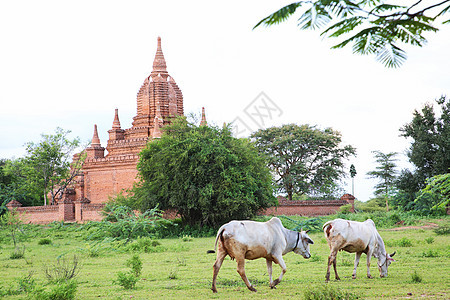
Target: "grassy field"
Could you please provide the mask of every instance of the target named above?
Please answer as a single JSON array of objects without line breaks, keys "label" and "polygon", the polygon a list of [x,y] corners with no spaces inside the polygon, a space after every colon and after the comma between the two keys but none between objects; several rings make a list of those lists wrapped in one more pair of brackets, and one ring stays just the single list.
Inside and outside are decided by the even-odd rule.
[{"label": "grassy field", "polygon": [[[99,243],[87,242],[82,231],[77,230],[77,226],[71,225],[60,230],[50,229],[44,226],[25,226],[25,237],[20,244],[25,246],[25,258],[11,259],[11,254],[14,250],[13,243],[5,231],[0,232],[0,289],[7,299],[31,299],[32,293],[20,292],[22,279],[32,272],[36,285],[48,290],[53,287],[46,278],[44,270],[55,265],[59,256],[69,263],[75,254],[78,258],[81,266],[80,272],[76,277],[77,284],[76,299],[182,299],[186,298],[201,299],[302,299],[304,291],[325,286],[324,279],[329,250],[322,232],[310,234],[315,243],[311,248],[312,258],[308,260],[292,253],[286,254],[285,259],[288,270],[278,288],[271,290],[268,286],[265,261],[261,259],[247,262],[246,267],[247,275],[259,292],[253,293],[248,290],[236,271],[236,263],[227,257],[218,276],[218,294],[213,294],[210,289],[212,276],[212,266],[215,260],[215,254],[206,254],[206,251],[214,248],[214,238],[160,239],[161,244],[149,249],[150,253],[138,252],[143,264],[142,275],[135,288],[128,291],[113,281],[117,278],[118,272],[129,270],[125,263],[135,252],[125,251],[126,247],[111,243]],[[412,298],[427,299],[431,298],[450,299],[450,235],[438,235],[431,229],[405,229],[401,230],[379,229],[389,252],[397,251],[396,260],[389,269],[389,278],[380,278],[374,258],[371,271],[375,278],[371,279],[366,278],[365,255],[362,256],[356,280],[351,279],[354,256],[344,252],[338,253],[338,271],[342,280],[338,281],[331,280],[327,285],[357,295],[362,299],[397,299]],[[441,225],[449,224],[450,218],[432,221]],[[279,275],[280,268],[274,264],[274,277]],[[43,237],[49,241],[43,242]]]}]

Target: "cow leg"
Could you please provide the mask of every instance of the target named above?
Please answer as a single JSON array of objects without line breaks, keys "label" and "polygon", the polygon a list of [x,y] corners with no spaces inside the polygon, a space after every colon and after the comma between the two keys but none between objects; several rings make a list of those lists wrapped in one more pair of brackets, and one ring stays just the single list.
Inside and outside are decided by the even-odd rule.
[{"label": "cow leg", "polygon": [[240,275],[246,285],[250,291],[256,292],[256,290],[250,283],[245,273],[245,259],[242,257],[236,257],[237,267],[237,271]]},{"label": "cow leg", "polygon": [[330,271],[331,265],[333,265],[335,273],[336,279],[339,280],[340,280],[339,276],[338,276],[336,268],[336,264],[337,250],[333,250],[335,249],[331,250],[330,255],[328,259],[328,263],[326,277],[326,282],[328,282],[330,277]]},{"label": "cow leg", "polygon": [[269,277],[269,281],[271,288],[273,288],[272,285],[273,281],[272,280],[272,261],[268,259],[266,259],[266,263]]},{"label": "cow leg", "polygon": [[217,257],[215,262],[213,266],[213,271],[214,269],[213,276],[212,286],[211,290],[215,293],[217,293],[216,284],[216,279],[219,271],[223,262],[223,261],[227,254],[227,252],[222,250],[219,250],[217,254]]},{"label": "cow leg", "polygon": [[283,276],[286,272],[287,270],[286,265],[281,255],[278,256],[280,257],[274,257],[274,259],[275,263],[279,264],[282,269],[282,271],[279,277],[280,278],[278,278],[272,282],[270,286],[271,288],[275,288],[277,284],[279,284],[281,281]]},{"label": "cow leg", "polygon": [[371,256],[368,252],[367,254],[367,277],[371,279],[373,278],[370,273],[370,264]]},{"label": "cow leg", "polygon": [[357,252],[355,258],[354,268],[352,276],[353,279],[356,279],[356,273],[357,267],[359,264],[359,262],[362,252]]}]

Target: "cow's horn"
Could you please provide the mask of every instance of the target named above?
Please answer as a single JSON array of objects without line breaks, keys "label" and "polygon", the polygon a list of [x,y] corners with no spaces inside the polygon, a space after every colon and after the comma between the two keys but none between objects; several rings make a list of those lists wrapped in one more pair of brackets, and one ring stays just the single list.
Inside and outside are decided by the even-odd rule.
[{"label": "cow's horn", "polygon": [[390,257],[393,257],[396,253],[396,251],[394,251],[391,255],[390,253]]}]

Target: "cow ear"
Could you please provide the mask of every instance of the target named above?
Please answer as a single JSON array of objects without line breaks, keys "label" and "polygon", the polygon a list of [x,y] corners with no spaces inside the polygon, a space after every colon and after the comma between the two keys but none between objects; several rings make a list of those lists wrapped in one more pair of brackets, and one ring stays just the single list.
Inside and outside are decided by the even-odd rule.
[{"label": "cow ear", "polygon": [[307,238],[307,242],[310,244],[314,244],[314,242],[309,238]]}]

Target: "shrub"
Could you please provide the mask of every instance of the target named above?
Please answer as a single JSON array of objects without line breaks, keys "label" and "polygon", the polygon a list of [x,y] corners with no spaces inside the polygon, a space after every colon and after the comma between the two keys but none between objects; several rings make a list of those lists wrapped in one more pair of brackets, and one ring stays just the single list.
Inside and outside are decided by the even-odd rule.
[{"label": "shrub", "polygon": [[44,273],[47,278],[49,282],[55,283],[59,283],[67,281],[76,277],[80,271],[80,267],[77,256],[74,254],[72,262],[71,262],[64,258],[58,257],[57,262],[53,265],[49,266],[44,269]]},{"label": "shrub", "polygon": [[185,242],[191,242],[193,240],[191,236],[189,235],[185,235],[182,237],[182,241]]},{"label": "shrub", "polygon": [[142,261],[139,256],[140,255],[134,254],[128,261],[127,259],[126,266],[127,266],[131,268],[131,270],[136,277],[138,277],[141,275],[142,267]]},{"label": "shrub", "polygon": [[434,229],[434,232],[439,235],[446,235],[450,234],[450,225],[446,225],[448,224],[437,227],[439,228]]},{"label": "shrub", "polygon": [[415,270],[414,272],[411,276],[412,282],[414,283],[418,283],[422,282],[422,277],[418,274],[417,273]]},{"label": "shrub", "polygon": [[347,204],[340,207],[340,212],[343,214],[347,214],[352,213],[351,208],[352,210],[352,206],[351,204]]},{"label": "shrub", "polygon": [[43,238],[38,241],[38,245],[48,245],[52,243],[51,239],[47,238]]},{"label": "shrub", "polygon": [[75,299],[75,297],[77,286],[77,282],[73,280],[68,280],[70,281],[65,281],[61,282],[55,286],[49,291],[48,292],[43,290],[37,290],[34,295],[36,300],[70,300]]},{"label": "shrub", "polygon": [[129,271],[130,272],[118,272],[116,280],[113,280],[113,284],[117,284],[121,286],[125,289],[134,289],[134,288],[136,284],[139,280],[139,277],[135,276],[135,274],[134,273]]},{"label": "shrub", "polygon": [[412,247],[412,241],[405,237],[401,238],[401,239],[397,241],[397,245],[401,247]]},{"label": "shrub", "polygon": [[35,288],[35,281],[33,277],[33,272],[31,271],[30,270],[29,274],[23,277],[17,279],[18,285],[18,292],[23,292],[28,293],[32,292]]},{"label": "shrub", "polygon": [[350,300],[360,298],[356,294],[339,289],[330,285],[322,285],[313,287],[315,286],[309,288],[304,291],[304,300],[324,300],[335,299]]},{"label": "shrub", "polygon": [[126,251],[139,252],[144,251],[142,252],[149,253],[156,253],[163,252],[167,250],[165,247],[161,246],[161,243],[148,237],[141,237],[143,238],[138,238],[126,246]]},{"label": "shrub", "polygon": [[429,237],[425,239],[425,242],[428,244],[432,244],[434,242],[434,238],[433,237]]},{"label": "shrub", "polygon": [[10,259],[20,259],[25,257],[25,246],[19,247],[20,246],[16,246],[13,252],[11,252],[10,257]]},{"label": "shrub", "polygon": [[437,250],[429,249],[427,251],[423,251],[422,253],[422,257],[430,257],[428,258],[439,257],[440,255],[440,254]]}]

